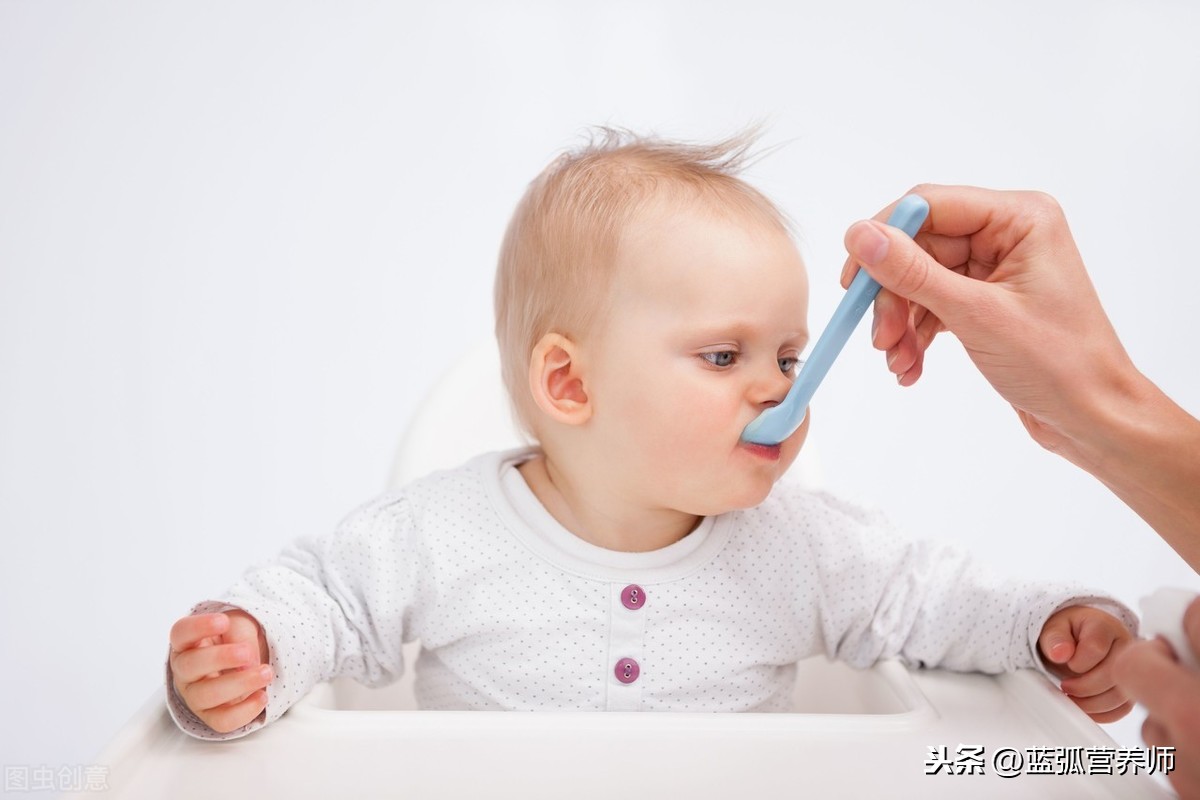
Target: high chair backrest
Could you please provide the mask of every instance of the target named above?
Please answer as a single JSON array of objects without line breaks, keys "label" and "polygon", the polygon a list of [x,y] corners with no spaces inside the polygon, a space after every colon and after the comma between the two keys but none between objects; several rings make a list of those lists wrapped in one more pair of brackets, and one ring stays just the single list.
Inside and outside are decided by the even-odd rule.
[{"label": "high chair backrest", "polygon": [[[496,342],[490,338],[479,343],[448,369],[431,389],[413,416],[399,444],[388,483],[391,489],[439,469],[454,467],[480,453],[529,445],[530,441],[518,431],[501,377]],[[810,435],[808,442],[784,479],[815,489],[821,485],[817,456]]]}]

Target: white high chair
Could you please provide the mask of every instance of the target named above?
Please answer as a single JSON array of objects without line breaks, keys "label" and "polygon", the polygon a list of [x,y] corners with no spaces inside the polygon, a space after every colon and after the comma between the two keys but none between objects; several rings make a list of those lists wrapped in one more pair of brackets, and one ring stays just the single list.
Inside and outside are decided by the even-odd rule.
[{"label": "white high chair", "polygon": [[[161,686],[96,762],[108,767],[109,798],[284,798],[373,797],[612,798],[619,793],[686,795],[693,800],[811,796],[817,798],[913,797],[936,798],[1167,798],[1169,794],[1146,775],[1031,774],[1026,766],[1013,777],[999,775],[994,755],[1012,750],[1028,759],[1026,748],[1119,750],[1110,738],[1043,677],[1031,670],[997,676],[908,669],[891,660],[860,671],[816,657],[799,664],[793,714],[748,714],[600,712],[544,712],[540,713],[416,711],[412,691],[413,648],[406,650],[406,677],[391,686],[372,690],[343,679],[320,685],[272,725],[235,742],[200,742],[178,731],[166,712]],[[403,436],[388,485],[395,487],[438,468],[457,465],[481,451],[520,446],[502,389],[493,345],[473,350],[435,386]],[[791,476],[813,487],[821,478],[808,445]],[[941,753],[963,773],[977,763],[983,774],[957,774],[938,763]],[[960,747],[981,748],[982,758],[965,757]]]}]

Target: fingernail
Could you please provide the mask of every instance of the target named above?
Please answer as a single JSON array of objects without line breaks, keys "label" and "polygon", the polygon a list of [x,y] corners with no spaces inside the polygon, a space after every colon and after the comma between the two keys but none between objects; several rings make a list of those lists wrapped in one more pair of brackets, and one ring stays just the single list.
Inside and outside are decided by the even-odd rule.
[{"label": "fingernail", "polygon": [[846,242],[848,251],[861,263],[867,265],[874,265],[886,257],[889,245],[889,239],[884,233],[875,227],[875,223],[868,221],[860,221],[851,226],[847,233]]},{"label": "fingernail", "polygon": [[262,665],[259,670],[259,673],[262,679],[268,680],[272,677],[273,671],[270,665]]},{"label": "fingernail", "polygon": [[887,365],[890,371],[899,355],[899,350],[893,350],[887,353],[886,359]]}]

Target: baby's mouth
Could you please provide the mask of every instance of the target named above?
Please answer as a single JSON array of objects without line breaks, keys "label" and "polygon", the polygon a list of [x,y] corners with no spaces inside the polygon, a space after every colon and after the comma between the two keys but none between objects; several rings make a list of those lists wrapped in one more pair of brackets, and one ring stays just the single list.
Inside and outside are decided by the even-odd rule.
[{"label": "baby's mouth", "polygon": [[779,460],[781,452],[781,444],[769,445],[765,445],[746,442],[742,442],[738,445],[743,448],[748,452],[758,457],[768,460]]}]

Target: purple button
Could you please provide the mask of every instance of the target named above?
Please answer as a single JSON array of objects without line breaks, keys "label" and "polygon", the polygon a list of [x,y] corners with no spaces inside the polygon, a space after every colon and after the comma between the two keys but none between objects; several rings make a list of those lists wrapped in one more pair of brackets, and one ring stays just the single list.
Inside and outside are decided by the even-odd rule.
[{"label": "purple button", "polygon": [[637,680],[640,673],[640,669],[638,663],[634,660],[630,658],[623,658],[617,662],[615,669],[615,674],[618,680],[624,684],[630,684]]},{"label": "purple button", "polygon": [[639,585],[629,585],[622,591],[621,600],[624,606],[631,610],[635,610],[639,609],[645,604],[646,598],[645,591]]}]

